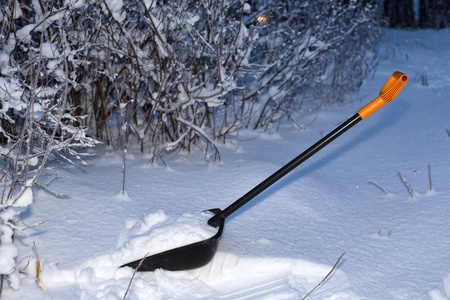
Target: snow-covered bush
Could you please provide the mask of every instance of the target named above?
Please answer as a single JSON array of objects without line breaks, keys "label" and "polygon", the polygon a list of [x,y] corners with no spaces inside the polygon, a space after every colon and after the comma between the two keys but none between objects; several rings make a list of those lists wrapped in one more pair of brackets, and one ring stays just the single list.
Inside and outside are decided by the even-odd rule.
[{"label": "snow-covered bush", "polygon": [[254,103],[263,103],[263,108],[255,114],[259,117],[252,125],[256,127],[265,127],[283,117],[289,116],[292,112],[301,109],[301,105],[306,102],[315,102],[319,105],[326,103],[339,102],[343,100],[344,96],[361,85],[362,81],[375,65],[376,59],[375,49],[381,34],[380,20],[376,6],[355,1],[278,1],[264,8],[264,14],[267,18],[267,24],[260,36],[258,47],[252,62],[260,67],[261,74],[256,81],[258,85],[256,91],[250,91],[249,95],[254,96]]},{"label": "snow-covered bush", "polygon": [[[64,37],[70,78],[67,107],[75,127],[87,128],[92,135],[118,149],[122,141],[139,143],[143,151],[148,151],[155,156],[174,149],[190,149],[194,145],[201,147],[211,158],[216,158],[215,140],[224,140],[237,129],[244,126],[264,128],[299,109],[304,101],[341,101],[344,94],[358,86],[373,64],[376,56],[372,51],[377,43],[380,33],[376,6],[355,1],[210,1],[177,0],[167,1],[106,0],[24,1],[10,0],[12,10],[24,25],[14,30],[3,30],[11,50],[33,46],[36,51],[41,40],[44,75],[51,84],[47,90],[54,92],[56,83],[64,77],[61,41]],[[11,55],[3,50],[5,60]]]},{"label": "snow-covered bush", "polygon": [[0,205],[0,253],[8,253],[0,257],[0,274],[11,276],[16,271],[15,252],[5,249],[11,246],[19,214],[32,203],[32,188],[39,184],[38,179],[48,159],[54,157],[70,163],[83,162],[81,148],[93,147],[100,139],[117,149],[130,143],[138,143],[143,151],[149,152],[156,158],[168,151],[201,147],[208,159],[218,159],[217,140],[224,140],[242,127],[266,128],[284,118],[289,118],[307,101],[319,104],[342,100],[345,93],[358,87],[373,65],[376,57],[374,50],[380,35],[378,8],[366,1],[344,0],[293,1],[233,0],[214,1],[176,0],[4,0],[0,9],[0,133],[2,163],[2,195]]},{"label": "snow-covered bush", "polygon": [[1,285],[5,276],[13,289],[19,288],[17,250],[14,244],[14,237],[25,229],[19,223],[19,215],[33,203],[33,187],[40,184],[37,179],[45,169],[46,161],[52,157],[57,157],[71,163],[78,161],[84,163],[82,156],[87,154],[80,152],[79,148],[91,147],[99,142],[87,136],[86,129],[78,122],[83,117],[73,113],[73,107],[68,100],[69,92],[77,85],[74,71],[85,62],[75,59],[78,49],[74,49],[66,39],[70,26],[64,21],[71,12],[68,8],[54,8],[48,11],[37,5],[43,3],[35,1],[25,2],[9,1],[6,6],[2,3],[0,14],[1,27],[0,36],[0,112],[1,172],[0,176],[2,184],[0,203],[0,265]]},{"label": "snow-covered bush", "polygon": [[[74,35],[70,40],[77,41],[77,48],[85,47],[83,58],[89,61],[79,76],[83,83],[79,85],[73,103],[81,114],[89,115],[84,124],[92,129],[97,137],[118,147],[119,135],[125,133],[127,141],[131,133],[138,141],[143,152],[145,147],[156,157],[162,152],[180,148],[189,149],[194,145],[201,146],[214,157],[217,153],[213,140],[224,139],[241,127],[264,128],[299,109],[304,101],[326,102],[341,101],[344,94],[358,87],[373,65],[376,55],[372,52],[380,36],[376,6],[368,4],[363,5],[353,1],[258,1],[246,2],[233,0],[221,1],[195,1],[176,0],[143,2],[133,1],[96,1],[77,11]],[[125,119],[118,120],[117,109],[126,104]]]}]

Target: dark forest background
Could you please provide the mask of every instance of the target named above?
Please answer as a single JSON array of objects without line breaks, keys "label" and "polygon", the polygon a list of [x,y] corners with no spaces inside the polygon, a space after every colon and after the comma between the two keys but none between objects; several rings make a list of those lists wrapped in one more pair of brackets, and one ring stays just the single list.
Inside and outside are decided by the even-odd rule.
[{"label": "dark forest background", "polygon": [[396,1],[388,0],[384,0],[384,14],[388,19],[390,27],[428,28],[435,29],[439,29],[448,27],[450,22],[450,0],[394,0]]}]

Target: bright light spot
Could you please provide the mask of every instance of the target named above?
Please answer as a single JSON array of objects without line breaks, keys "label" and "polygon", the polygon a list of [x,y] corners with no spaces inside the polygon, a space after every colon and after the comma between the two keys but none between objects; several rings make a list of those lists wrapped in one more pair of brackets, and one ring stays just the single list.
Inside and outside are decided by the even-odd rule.
[{"label": "bright light spot", "polygon": [[262,15],[258,17],[257,18],[257,22],[262,23],[266,23],[268,20],[268,16],[266,15]]}]

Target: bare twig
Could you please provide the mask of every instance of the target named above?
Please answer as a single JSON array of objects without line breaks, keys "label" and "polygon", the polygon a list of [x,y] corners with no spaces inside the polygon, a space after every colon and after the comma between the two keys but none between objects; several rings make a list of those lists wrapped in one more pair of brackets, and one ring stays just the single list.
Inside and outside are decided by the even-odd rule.
[{"label": "bare twig", "polygon": [[415,192],[413,188],[412,188],[407,180],[401,173],[398,169],[397,171],[401,179],[405,185],[409,193],[411,198],[414,198],[414,194]]},{"label": "bare twig", "polygon": [[376,186],[387,195],[389,194],[387,191],[376,182],[374,180],[370,180],[367,182],[374,184]]},{"label": "bare twig", "polygon": [[0,298],[2,293],[3,287],[4,275],[2,274],[0,274]]},{"label": "bare twig", "polygon": [[431,170],[431,167],[429,163],[428,165],[428,169],[429,183],[429,191],[432,191],[433,188],[432,187]]},{"label": "bare twig", "polygon": [[336,262],[333,267],[328,274],[324,277],[322,281],[313,288],[309,293],[305,295],[302,299],[303,300],[306,298],[322,284],[323,284],[328,277],[332,274],[343,257],[346,253],[344,252],[339,258]]},{"label": "bare twig", "polygon": [[23,231],[39,226],[46,223],[49,220],[44,220],[46,221],[42,221],[29,226],[25,227],[21,229],[19,230],[23,232]]},{"label": "bare twig", "polygon": [[41,184],[37,182],[35,184],[39,186],[43,189],[47,191],[57,197],[63,198],[67,198],[71,196],[69,194],[59,193],[51,189],[46,185]]},{"label": "bare twig", "polygon": [[40,166],[38,169],[37,173],[33,179],[30,186],[34,185],[42,171],[43,171],[46,163],[50,155],[51,150],[53,142],[56,136],[57,131],[61,123],[62,117],[63,117],[68,95],[69,87],[69,70],[65,44],[66,40],[66,37],[61,27],[60,29],[60,33],[63,39],[62,45],[64,60],[64,69],[65,75],[64,90],[62,102],[59,115],[56,121],[47,147]]}]

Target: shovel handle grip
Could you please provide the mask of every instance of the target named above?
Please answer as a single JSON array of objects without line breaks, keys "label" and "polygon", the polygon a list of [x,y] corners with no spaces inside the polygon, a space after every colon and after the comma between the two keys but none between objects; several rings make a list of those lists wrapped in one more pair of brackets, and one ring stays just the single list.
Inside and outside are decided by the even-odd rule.
[{"label": "shovel handle grip", "polygon": [[372,101],[361,109],[358,112],[362,119],[366,118],[385,104],[393,100],[397,95],[406,83],[409,77],[406,74],[396,71],[391,76],[382,88],[380,92],[379,96]]}]

